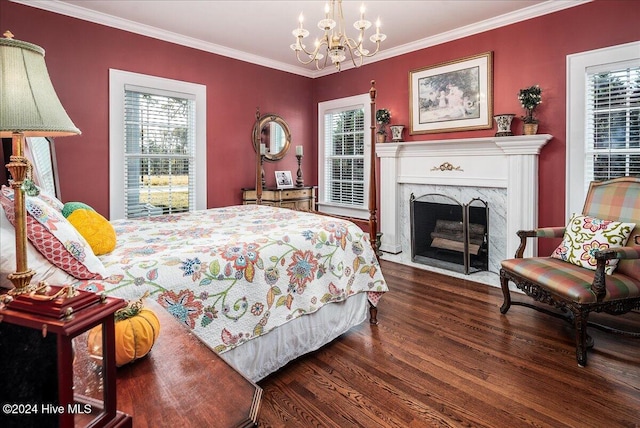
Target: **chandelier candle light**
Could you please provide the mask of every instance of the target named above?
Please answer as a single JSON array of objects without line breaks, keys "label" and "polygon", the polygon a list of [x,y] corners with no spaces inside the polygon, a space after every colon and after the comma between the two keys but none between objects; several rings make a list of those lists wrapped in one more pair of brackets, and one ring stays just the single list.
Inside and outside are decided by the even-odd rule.
[{"label": "chandelier candle light", "polygon": [[[353,26],[359,33],[357,39],[350,38],[346,35],[342,5],[342,0],[332,0],[325,4],[325,17],[317,23],[319,29],[324,31],[324,35],[315,41],[315,47],[313,51],[308,51],[302,40],[309,35],[309,31],[303,28],[304,18],[302,12],[299,17],[299,26],[291,32],[297,40],[289,47],[296,52],[297,59],[304,64],[315,62],[317,70],[322,70],[328,63],[329,58],[340,72],[342,62],[346,60],[348,52],[354,67],[360,67],[363,63],[363,57],[372,57],[379,51],[380,43],[386,39],[386,35],[380,32],[380,20],[376,20],[376,32],[368,38],[376,45],[375,51],[371,52],[363,46],[364,32],[371,27],[371,22],[364,19],[365,8],[363,3],[360,8],[360,19],[354,22]],[[309,58],[301,57],[301,52]],[[322,65],[320,61],[324,58]]]}]

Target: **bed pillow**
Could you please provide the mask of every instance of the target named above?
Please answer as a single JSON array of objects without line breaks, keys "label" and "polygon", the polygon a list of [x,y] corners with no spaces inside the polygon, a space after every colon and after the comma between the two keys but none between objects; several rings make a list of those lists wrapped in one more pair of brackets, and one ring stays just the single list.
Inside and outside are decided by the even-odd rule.
[{"label": "bed pillow", "polygon": [[79,208],[72,211],[66,218],[86,240],[93,251],[95,255],[102,255],[113,251],[116,245],[116,235],[114,227],[103,216],[92,209],[85,209]]},{"label": "bed pillow", "polygon": [[[595,270],[597,265],[595,251],[625,246],[636,223],[629,223],[605,220],[579,214],[573,214],[567,226],[561,244],[556,248],[551,257],[563,260],[588,269]],[[617,266],[618,259],[607,260],[605,273],[611,275]]]},{"label": "bed pillow", "polygon": [[[46,203],[50,206],[58,211],[62,211],[64,204],[58,199],[53,195],[49,193],[41,187],[37,186],[36,187],[39,193],[38,193],[37,197]],[[3,185],[1,189],[2,193],[11,199],[13,199],[13,188]]]},{"label": "bed pillow", "polygon": [[[27,210],[27,237],[43,256],[50,262],[74,277],[80,279],[101,279],[106,275],[106,271],[102,263],[93,252],[87,242],[78,232],[64,217],[61,213],[37,197],[25,196],[25,203]],[[10,222],[15,225],[13,195],[9,196],[4,191],[0,193],[0,201]]]},{"label": "bed pillow", "polygon": [[82,209],[90,210],[95,211],[93,208],[86,204],[81,202],[68,202],[66,203],[65,203],[62,209],[62,213],[65,218],[68,218],[75,210]]},{"label": "bed pillow", "polygon": [[[0,205],[0,255],[0,288],[12,289],[13,285],[6,276],[16,271],[15,236],[15,230],[5,214],[4,209]],[[76,279],[61,269],[52,264],[35,248],[31,242],[27,242],[27,259],[28,267],[34,270],[35,274],[31,281],[32,285],[41,281],[45,281],[53,285],[69,284],[76,281]]]},{"label": "bed pillow", "polygon": [[58,199],[53,195],[49,193],[45,190],[39,187],[39,191],[38,198],[39,198],[58,211],[62,211],[64,204]]}]

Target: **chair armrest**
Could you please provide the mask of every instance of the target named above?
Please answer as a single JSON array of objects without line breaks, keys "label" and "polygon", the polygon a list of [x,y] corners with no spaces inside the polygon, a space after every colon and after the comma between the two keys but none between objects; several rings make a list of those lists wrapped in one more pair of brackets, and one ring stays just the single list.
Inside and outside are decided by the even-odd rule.
[{"label": "chair armrest", "polygon": [[[597,262],[596,270],[591,288],[599,300],[605,296],[606,292],[605,282],[606,276],[604,269],[606,265],[607,260],[614,259],[640,259],[640,247],[619,247],[596,251],[594,255]],[[634,241],[638,241],[638,236],[636,236]]]},{"label": "chair armrest", "polygon": [[640,247],[634,247],[622,247],[612,248],[595,252],[595,256],[596,260],[600,260],[602,258],[606,263],[606,260],[615,259],[640,259]]},{"label": "chair armrest", "polygon": [[524,251],[526,247],[526,242],[527,238],[556,238],[563,237],[565,229],[565,227],[545,227],[532,230],[520,230],[516,233],[520,239],[520,245],[516,251],[515,258],[522,258]]},{"label": "chair armrest", "polygon": [[563,227],[547,227],[535,229],[536,237],[543,238],[559,238],[563,237],[566,227],[562,226]]}]

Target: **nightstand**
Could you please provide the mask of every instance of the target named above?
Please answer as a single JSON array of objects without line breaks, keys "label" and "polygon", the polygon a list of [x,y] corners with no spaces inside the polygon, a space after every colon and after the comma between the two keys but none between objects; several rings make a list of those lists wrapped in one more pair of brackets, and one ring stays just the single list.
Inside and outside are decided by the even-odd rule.
[{"label": "nightstand", "polygon": [[[316,211],[316,186],[304,186],[284,189],[270,188],[264,188],[262,194],[262,204],[265,205],[281,207],[301,211]],[[252,189],[242,188],[242,199],[244,205],[256,204],[256,190]]]}]

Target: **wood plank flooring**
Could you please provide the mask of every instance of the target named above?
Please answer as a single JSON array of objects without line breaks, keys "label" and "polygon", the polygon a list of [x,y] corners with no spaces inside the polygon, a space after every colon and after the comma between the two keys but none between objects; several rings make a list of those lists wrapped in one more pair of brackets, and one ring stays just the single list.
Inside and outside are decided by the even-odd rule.
[{"label": "wood plank flooring", "polygon": [[[498,311],[503,298],[500,289],[462,279],[454,278],[382,260],[382,269],[391,290],[379,303],[378,327],[363,323],[316,352],[300,358],[258,383],[265,390],[258,422],[261,427],[552,427],[640,427],[640,340],[617,336],[590,329],[596,345],[588,354],[588,365],[583,368],[577,366],[572,328],[563,321],[521,306],[513,306],[505,316]],[[615,322],[640,331],[640,314],[636,312],[616,318]],[[610,322],[608,315],[597,317]],[[515,295],[514,300],[528,298]]]}]

